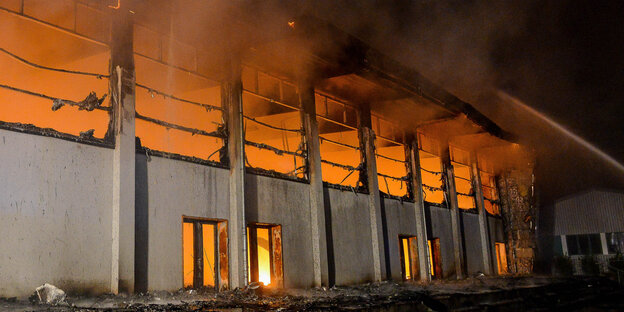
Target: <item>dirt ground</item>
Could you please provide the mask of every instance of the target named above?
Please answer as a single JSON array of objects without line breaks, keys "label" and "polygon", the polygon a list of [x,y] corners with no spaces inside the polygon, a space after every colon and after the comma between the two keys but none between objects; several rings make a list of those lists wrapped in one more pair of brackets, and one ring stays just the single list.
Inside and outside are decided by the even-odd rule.
[{"label": "dirt ground", "polygon": [[104,295],[97,297],[73,297],[69,295],[64,303],[55,306],[35,304],[13,298],[0,298],[0,310],[13,312],[24,311],[309,311],[332,310],[352,311],[357,310],[380,311],[400,311],[391,307],[409,306],[409,311],[442,311],[447,310],[441,302],[450,296],[483,294],[527,288],[537,288],[562,282],[561,279],[546,277],[474,277],[458,281],[434,281],[426,284],[418,283],[403,283],[385,282],[349,287],[338,287],[302,290],[298,289],[279,290],[260,287],[256,289],[242,289],[220,292],[209,290],[182,290],[175,292],[155,292],[133,295]]}]

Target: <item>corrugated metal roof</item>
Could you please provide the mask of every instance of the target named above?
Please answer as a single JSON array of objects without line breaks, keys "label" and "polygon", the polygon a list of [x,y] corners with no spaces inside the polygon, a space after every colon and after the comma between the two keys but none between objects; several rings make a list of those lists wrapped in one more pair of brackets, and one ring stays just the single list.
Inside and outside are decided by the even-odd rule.
[{"label": "corrugated metal roof", "polygon": [[554,235],[584,234],[608,232],[624,232],[624,192],[600,190],[592,190],[580,194],[568,197],[556,202],[554,206]]}]

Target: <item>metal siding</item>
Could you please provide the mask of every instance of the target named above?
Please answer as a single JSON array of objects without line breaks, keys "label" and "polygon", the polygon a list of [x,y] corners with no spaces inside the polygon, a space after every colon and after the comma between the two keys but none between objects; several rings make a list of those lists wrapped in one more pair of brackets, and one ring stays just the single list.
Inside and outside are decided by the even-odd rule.
[{"label": "metal siding", "polygon": [[624,194],[615,192],[603,191],[597,191],[592,191],[558,201],[555,205],[555,224],[554,235],[579,234],[584,234],[610,232],[620,232],[624,231]]}]

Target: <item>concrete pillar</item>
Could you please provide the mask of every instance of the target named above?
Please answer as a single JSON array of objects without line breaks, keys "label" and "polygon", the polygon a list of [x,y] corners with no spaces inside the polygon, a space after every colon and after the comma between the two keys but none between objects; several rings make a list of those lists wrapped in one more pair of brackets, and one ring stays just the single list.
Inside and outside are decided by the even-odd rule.
[{"label": "concrete pillar", "polygon": [[107,135],[114,139],[115,145],[113,164],[112,236],[111,273],[110,293],[126,292],[132,293],[134,288],[135,208],[135,74],[133,54],[133,22],[132,17],[127,8],[123,7],[113,12],[111,47],[110,85],[112,104],[112,130]]},{"label": "concrete pillar", "polygon": [[416,223],[416,232],[418,244],[418,253],[420,265],[420,277],[421,281],[431,281],[431,275],[429,261],[429,253],[425,215],[424,206],[424,201],[420,162],[418,144],[416,136],[407,136],[407,150],[410,169],[412,179],[410,185],[414,200],[414,211]]},{"label": "concrete pillar", "polygon": [[455,268],[457,279],[462,279],[464,276],[463,267],[463,251],[462,236],[460,228],[460,223],[458,206],[453,167],[451,163],[450,155],[450,151],[448,147],[446,147],[442,156],[443,164],[446,175],[446,192],[447,204],[450,210],[451,220],[452,237],[454,254]]},{"label": "concrete pillar", "polygon": [[314,271],[314,287],[329,286],[326,232],[324,198],[324,194],[322,177],[320,147],[318,123],[316,117],[314,87],[312,83],[304,79],[299,84],[299,96],[302,109],[302,122],[305,132],[305,138],[307,150],[307,160],[309,179],[310,207],[310,218]]},{"label": "concrete pillar", "polygon": [[564,256],[569,256],[569,253],[567,243],[566,235],[560,235],[561,242],[562,246],[562,252]]},{"label": "concrete pillar", "polygon": [[222,106],[225,110],[227,115],[227,122],[228,136],[227,140],[230,171],[229,184],[229,217],[228,221],[229,275],[230,289],[247,286],[247,278],[246,232],[245,215],[245,173],[244,150],[244,138],[242,112],[242,95],[241,66],[238,59],[233,58],[226,63],[226,74],[221,87]]},{"label": "concrete pillar", "polygon": [[602,249],[602,253],[603,255],[607,255],[609,254],[607,241],[606,234],[607,233],[600,233],[601,245]]},{"label": "concrete pillar", "polygon": [[382,271],[382,267],[385,267],[385,254],[381,210],[381,195],[379,190],[375,151],[375,134],[372,127],[370,107],[366,102],[362,107],[359,113],[360,125],[360,143],[365,156],[366,170],[366,175],[368,184],[369,196],[368,206],[371,232],[371,244],[373,257],[374,275],[374,281],[378,282],[385,278],[385,274]]},{"label": "concrete pillar", "polygon": [[480,175],[479,173],[478,164],[476,153],[473,153],[472,157],[472,165],[473,185],[478,213],[479,230],[480,236],[482,257],[484,274],[489,275],[493,274],[492,268],[491,257],[490,241],[487,218],[487,215],[484,204],[484,199]]}]

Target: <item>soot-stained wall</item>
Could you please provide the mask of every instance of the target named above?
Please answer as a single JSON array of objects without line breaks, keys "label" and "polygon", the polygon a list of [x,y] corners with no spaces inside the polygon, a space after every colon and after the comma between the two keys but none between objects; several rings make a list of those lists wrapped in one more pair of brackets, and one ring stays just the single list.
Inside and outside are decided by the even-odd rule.
[{"label": "soot-stained wall", "polygon": [[71,293],[102,293],[110,290],[111,266],[112,178],[113,150],[47,137],[0,130],[0,176],[4,180],[0,192],[0,292],[0,296],[12,296],[25,297],[31,294],[35,288],[46,282],[53,284]]},{"label": "soot-stained wall", "polygon": [[467,212],[460,212],[460,215],[462,226],[465,266],[466,273],[470,275],[479,272],[483,272],[483,259],[481,247],[481,242],[478,217],[478,214]]},{"label": "soot-stained wall", "polygon": [[282,225],[282,252],[285,288],[305,288],[312,287],[314,282],[314,276],[309,200],[309,184],[251,174],[246,174],[245,191],[245,217],[247,223],[257,222]]},{"label": "soot-stained wall", "polygon": [[229,170],[182,161],[152,156],[149,162],[144,154],[136,154],[136,241],[137,282],[147,283],[148,290],[177,290],[183,287],[182,270],[182,216],[216,219],[229,219]]},{"label": "soot-stained wall", "polygon": [[455,263],[453,249],[452,232],[451,228],[450,211],[446,208],[431,206],[425,206],[425,213],[427,217],[427,225],[428,239],[436,238],[440,238],[441,260],[442,264],[443,276],[445,278],[455,277]]},{"label": "soot-stained wall", "polygon": [[402,281],[401,263],[400,262],[399,235],[403,235],[416,236],[415,205],[413,202],[403,202],[393,199],[383,199],[382,211],[386,217],[382,218],[385,222],[385,233],[384,238],[386,241],[386,260],[389,265],[385,266],[389,270],[388,274],[394,281]]},{"label": "soot-stained wall", "polygon": [[[333,250],[334,257],[333,262],[334,280],[336,285],[348,285],[369,282],[374,279],[374,269],[373,265],[370,220],[368,206],[368,195],[329,188],[325,188],[325,201],[326,217],[331,229],[329,236],[333,237],[333,243],[327,247]],[[332,270],[330,265],[330,276]]]}]

